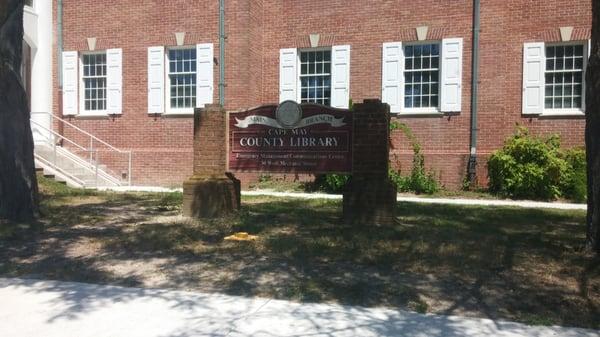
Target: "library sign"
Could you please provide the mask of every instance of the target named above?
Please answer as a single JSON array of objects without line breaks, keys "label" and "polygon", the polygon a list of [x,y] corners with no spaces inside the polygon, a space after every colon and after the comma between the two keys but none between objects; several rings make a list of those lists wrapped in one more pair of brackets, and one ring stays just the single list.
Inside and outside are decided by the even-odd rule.
[{"label": "library sign", "polygon": [[228,119],[229,135],[228,166],[229,170],[235,172],[305,173],[349,173],[352,169],[352,116],[349,110],[338,109],[316,104],[298,104],[292,101],[286,101],[278,105],[263,106],[246,111],[229,113]]}]

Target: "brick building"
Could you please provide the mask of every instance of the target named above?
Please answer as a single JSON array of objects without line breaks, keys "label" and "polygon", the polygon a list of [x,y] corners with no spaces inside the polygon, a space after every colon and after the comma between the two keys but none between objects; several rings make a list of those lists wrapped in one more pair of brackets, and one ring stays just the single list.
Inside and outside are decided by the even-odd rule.
[{"label": "brick building", "polygon": [[[391,106],[394,119],[407,124],[422,144],[427,166],[436,172],[446,187],[457,188],[465,178],[470,151],[473,31],[473,1],[447,0],[403,1],[314,1],[225,0],[225,108],[231,111],[287,99],[316,102],[340,107],[369,98],[381,98]],[[215,0],[132,1],[52,0],[55,56],[53,60],[52,111],[77,126],[119,148],[132,150],[132,184],[178,186],[192,172],[192,107],[219,101],[219,2]],[[486,179],[485,157],[499,148],[518,122],[538,134],[558,133],[566,146],[584,145],[583,80],[591,29],[591,3],[587,1],[486,0],[481,2],[477,128],[478,177],[483,184]],[[394,133],[391,161],[405,171],[409,170],[413,152],[402,133]],[[53,128],[74,140],[78,137],[55,121]]]}]

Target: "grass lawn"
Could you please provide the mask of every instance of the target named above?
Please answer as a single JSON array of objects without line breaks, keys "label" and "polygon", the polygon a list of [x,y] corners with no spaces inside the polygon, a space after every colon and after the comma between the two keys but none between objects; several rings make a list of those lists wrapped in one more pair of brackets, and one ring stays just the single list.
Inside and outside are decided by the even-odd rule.
[{"label": "grass lawn", "polygon": [[[387,227],[361,226],[353,227],[340,224],[341,201],[287,199],[263,197],[243,198],[243,208],[237,215],[216,221],[191,220],[180,216],[181,194],[121,194],[74,190],[41,178],[43,217],[38,224],[4,224],[0,226],[0,277],[28,277],[146,287],[162,287],[315,302],[331,302],[367,306],[392,306],[422,312],[463,315],[514,320],[531,324],[553,324],[600,329],[600,260],[583,252],[585,211],[569,211],[473,207],[398,203],[398,224]],[[260,237],[252,242],[224,242],[223,237],[237,231],[247,231]]]}]

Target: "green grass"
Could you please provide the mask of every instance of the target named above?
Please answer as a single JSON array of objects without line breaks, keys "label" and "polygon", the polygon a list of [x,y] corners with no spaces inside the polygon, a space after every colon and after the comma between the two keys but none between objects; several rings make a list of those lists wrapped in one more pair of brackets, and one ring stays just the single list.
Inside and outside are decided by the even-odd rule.
[{"label": "green grass", "polygon": [[[341,202],[332,200],[311,200],[264,197],[244,197],[241,211],[229,217],[215,220],[193,220],[180,217],[182,193],[114,193],[76,190],[40,178],[44,227],[0,226],[0,276],[42,275],[56,279],[144,286],[144,278],[158,273],[169,280],[169,286],[249,296],[259,296],[313,302],[335,302],[354,305],[399,307],[415,311],[448,314],[465,314],[545,325],[553,324],[600,328],[600,260],[584,252],[585,212],[495,207],[477,207],[397,203],[397,223],[390,226],[348,226],[341,222]],[[119,275],[105,271],[119,266],[122,261],[140,261],[135,274]],[[254,242],[229,242],[222,239],[236,231],[245,231],[260,237]],[[161,259],[167,261],[157,269],[150,265]],[[74,247],[79,247],[77,258],[72,258]]]}]

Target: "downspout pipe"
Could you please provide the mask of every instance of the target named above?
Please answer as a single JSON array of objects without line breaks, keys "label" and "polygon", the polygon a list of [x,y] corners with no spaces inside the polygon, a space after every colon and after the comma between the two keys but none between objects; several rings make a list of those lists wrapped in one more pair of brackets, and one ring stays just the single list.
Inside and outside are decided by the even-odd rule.
[{"label": "downspout pipe", "polygon": [[474,0],[473,5],[473,23],[472,56],[472,81],[471,86],[472,90],[471,97],[471,117],[470,140],[470,153],[468,165],[468,181],[471,186],[476,183],[477,150],[477,143],[478,129],[477,125],[478,105],[478,91],[479,69],[479,51],[480,29],[480,0]]},{"label": "downspout pipe", "polygon": [[219,104],[224,107],[225,103],[225,41],[226,37],[225,32],[225,0],[219,0]]}]

